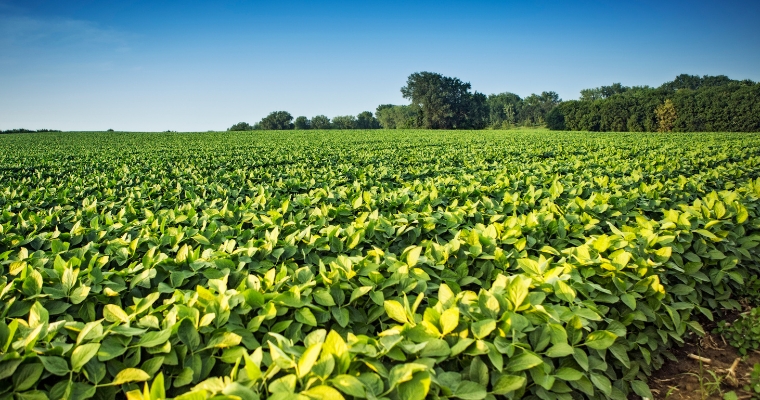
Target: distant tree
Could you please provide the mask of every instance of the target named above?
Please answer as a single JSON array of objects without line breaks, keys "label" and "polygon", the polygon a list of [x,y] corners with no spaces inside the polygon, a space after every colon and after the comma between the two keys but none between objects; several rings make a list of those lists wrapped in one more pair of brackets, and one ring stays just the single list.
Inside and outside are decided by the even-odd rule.
[{"label": "distant tree", "polygon": [[114,132],[114,130],[112,129],[108,129],[107,132]]},{"label": "distant tree", "polygon": [[303,116],[300,116],[295,119],[294,124],[294,129],[299,130],[307,130],[311,128],[311,122],[307,117]]},{"label": "distant tree", "polygon": [[483,94],[476,91],[475,93],[468,95],[467,108],[462,123],[456,127],[458,128],[471,129],[484,129],[487,125],[489,117],[489,109],[487,101],[487,97]]},{"label": "distant tree", "polygon": [[580,93],[581,93],[580,101],[593,101],[598,100],[603,98],[603,96],[601,88],[594,88],[590,89],[582,89]]},{"label": "distant tree", "polygon": [[546,119],[546,125],[548,129],[555,130],[564,130],[566,129],[564,116],[561,107],[555,107],[547,114]]},{"label": "distant tree", "polygon": [[365,111],[357,115],[356,121],[355,125],[357,129],[377,129],[381,127],[378,121],[373,115],[372,111]]},{"label": "distant tree", "polygon": [[581,101],[592,101],[609,98],[617,94],[626,93],[630,88],[623,85],[619,83],[614,83],[609,86],[603,86],[591,89],[585,89],[581,90]]},{"label": "distant tree", "polygon": [[332,124],[335,129],[352,129],[356,128],[356,123],[357,121],[355,116],[349,115],[344,116],[337,116],[332,119]]},{"label": "distant tree", "polygon": [[418,127],[417,123],[418,119],[418,107],[407,105],[394,105],[386,104],[378,107],[376,113],[377,119],[380,125],[381,126],[386,129],[409,129]]},{"label": "distant tree", "polygon": [[324,115],[317,115],[311,119],[311,128],[314,129],[324,130],[325,129],[330,129],[332,128],[330,119]]},{"label": "distant tree", "polygon": [[240,122],[236,124],[235,124],[226,130],[229,131],[248,131],[253,130],[252,126],[245,122]]},{"label": "distant tree", "polygon": [[506,92],[504,93],[496,94],[492,94],[488,96],[487,102],[489,110],[488,123],[492,128],[498,128],[507,127],[515,123],[515,117],[522,105],[522,99],[517,94]]},{"label": "distant tree", "polygon": [[551,92],[542,92],[541,95],[532,94],[524,99],[522,107],[518,116],[520,122],[526,125],[542,125],[545,123],[547,114],[556,106],[561,102],[561,100],[556,92],[549,91]]},{"label": "distant tree", "polygon": [[260,122],[261,129],[266,130],[286,130],[293,129],[293,118],[291,114],[285,111],[276,111],[271,113],[266,117],[263,118]]},{"label": "distant tree", "polygon": [[508,128],[515,124],[516,120],[516,116],[515,107],[513,104],[507,104],[504,108],[503,110],[504,114],[504,119],[502,122],[502,127],[505,122]]},{"label": "distant tree", "polygon": [[468,128],[485,125],[479,119],[487,116],[487,112],[482,113],[485,96],[481,97],[469,92],[471,85],[457,78],[447,77],[437,73],[427,72],[420,72],[409,75],[406,86],[401,88],[403,97],[409,99],[413,105],[419,110],[418,125],[423,128],[430,129],[455,129]]},{"label": "distant tree", "polygon": [[655,113],[657,117],[658,125],[658,132],[670,132],[673,130],[674,124],[677,118],[676,110],[673,102],[668,98],[665,102],[656,108]]}]

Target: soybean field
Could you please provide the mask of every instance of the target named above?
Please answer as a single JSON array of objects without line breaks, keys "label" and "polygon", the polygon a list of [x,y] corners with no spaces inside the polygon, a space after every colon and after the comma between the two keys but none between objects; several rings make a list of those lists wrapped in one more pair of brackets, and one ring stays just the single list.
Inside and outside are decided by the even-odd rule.
[{"label": "soybean field", "polygon": [[705,333],[702,324],[741,306],[740,300],[760,297],[760,135],[743,133],[597,133],[501,131],[338,130],[192,133],[62,132],[0,135],[0,399],[293,399],[602,399],[653,398],[646,379],[688,338]]}]

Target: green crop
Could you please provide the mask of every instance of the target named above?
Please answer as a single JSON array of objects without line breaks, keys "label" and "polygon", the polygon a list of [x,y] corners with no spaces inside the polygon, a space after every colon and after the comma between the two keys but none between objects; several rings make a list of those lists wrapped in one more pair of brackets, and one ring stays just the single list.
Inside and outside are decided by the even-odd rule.
[{"label": "green crop", "polygon": [[745,283],[760,272],[760,136],[752,134],[562,134],[485,131],[314,131],[250,133],[55,133],[0,136],[0,399],[88,398],[177,399],[368,399],[603,398],[624,399],[631,394],[652,398],[645,379],[690,332],[703,333],[696,316],[736,307]]}]

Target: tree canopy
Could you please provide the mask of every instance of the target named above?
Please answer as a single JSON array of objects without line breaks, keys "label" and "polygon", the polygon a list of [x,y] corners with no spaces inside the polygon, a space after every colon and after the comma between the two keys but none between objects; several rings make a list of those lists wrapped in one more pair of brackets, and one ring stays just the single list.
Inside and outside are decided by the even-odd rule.
[{"label": "tree canopy", "polygon": [[276,111],[271,113],[266,117],[263,118],[259,123],[260,129],[265,130],[286,130],[293,129],[293,116],[289,112],[285,111]]},{"label": "tree canopy", "polygon": [[407,80],[407,84],[401,88],[402,95],[418,108],[417,123],[419,127],[427,129],[444,129],[481,128],[485,126],[484,119],[488,114],[485,96],[477,92],[470,93],[471,85],[458,79],[431,72],[418,72],[410,75]]},{"label": "tree canopy", "polygon": [[374,113],[365,110],[357,115],[335,116],[332,120],[323,114],[310,119],[300,115],[293,123],[293,116],[285,111],[275,111],[252,126],[242,121],[227,130],[342,129],[484,129],[506,129],[516,126],[545,126],[553,130],[608,131],[760,131],[760,84],[747,80],[733,80],[724,75],[712,76],[701,76],[682,74],[658,87],[640,86],[627,87],[619,83],[581,90],[579,100],[562,101],[555,91],[545,91],[522,98],[517,94],[506,92],[487,96],[476,91],[472,92],[470,83],[434,72],[415,72],[408,77],[406,85],[401,88],[402,96],[411,102],[407,105],[380,104]]}]

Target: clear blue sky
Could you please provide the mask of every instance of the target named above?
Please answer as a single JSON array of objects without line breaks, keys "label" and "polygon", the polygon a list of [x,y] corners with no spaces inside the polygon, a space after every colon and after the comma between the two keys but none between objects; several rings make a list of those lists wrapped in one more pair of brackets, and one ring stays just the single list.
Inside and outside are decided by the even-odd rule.
[{"label": "clear blue sky", "polygon": [[285,110],[295,115],[356,115],[384,103],[406,104],[399,91],[413,71],[433,71],[471,82],[473,89],[487,94],[508,91],[524,96],[553,89],[564,99],[576,99],[581,89],[620,82],[626,85],[659,85],[682,73],[760,80],[760,1],[459,1],[378,2],[306,1],[8,1],[0,0],[0,130],[11,128],[81,130],[170,130],[189,131],[222,130],[239,121],[256,122],[273,110]]}]

